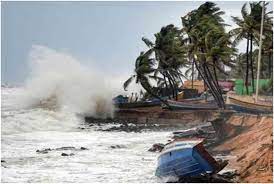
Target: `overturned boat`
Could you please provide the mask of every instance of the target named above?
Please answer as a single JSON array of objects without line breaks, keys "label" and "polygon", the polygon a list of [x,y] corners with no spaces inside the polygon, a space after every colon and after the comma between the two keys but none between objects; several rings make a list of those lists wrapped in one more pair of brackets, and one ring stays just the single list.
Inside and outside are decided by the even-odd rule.
[{"label": "overturned boat", "polygon": [[174,141],[169,143],[168,143],[160,153],[158,160],[158,164],[155,175],[161,178],[175,178],[179,179],[184,178],[195,177],[205,175],[209,175],[217,173],[224,168],[227,164],[227,162],[219,163],[207,152],[203,146],[203,139],[178,139]]}]

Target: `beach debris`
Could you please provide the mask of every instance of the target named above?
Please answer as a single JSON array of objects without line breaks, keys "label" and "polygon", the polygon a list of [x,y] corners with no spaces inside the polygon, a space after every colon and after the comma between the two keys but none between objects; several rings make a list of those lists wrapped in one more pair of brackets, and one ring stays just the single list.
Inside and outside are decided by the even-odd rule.
[{"label": "beach debris", "polygon": [[163,150],[161,149],[163,149],[165,145],[161,143],[155,143],[157,144],[153,144],[152,147],[147,151],[154,152],[159,152]]}]

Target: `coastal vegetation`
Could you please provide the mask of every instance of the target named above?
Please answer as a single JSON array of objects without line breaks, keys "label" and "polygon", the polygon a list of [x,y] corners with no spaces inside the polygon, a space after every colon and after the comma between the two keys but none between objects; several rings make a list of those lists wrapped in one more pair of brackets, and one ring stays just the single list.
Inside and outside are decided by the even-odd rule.
[{"label": "coastal vegetation", "polygon": [[[172,95],[173,99],[177,100],[178,94],[178,90],[183,83],[183,80],[191,78],[192,86],[195,78],[203,80],[220,108],[225,108],[224,100],[222,95],[222,91],[219,85],[218,80],[225,77],[245,78],[244,84],[248,95],[249,78],[251,78],[253,92],[255,91],[254,74],[257,70],[256,65],[258,49],[253,47],[259,45],[259,40],[262,10],[262,2],[253,2],[244,4],[241,11],[241,17],[232,16],[232,20],[236,23],[237,27],[229,31],[225,30],[229,25],[225,23],[223,16],[225,12],[221,10],[215,3],[209,2],[204,2],[201,6],[181,17],[182,27],[178,28],[171,24],[161,28],[160,32],[154,34],[155,42],[143,37],[142,39],[147,47],[146,51],[141,52],[135,62],[134,74],[129,79],[124,82],[125,91],[134,78],[136,83],[140,83],[149,95],[164,102],[159,92],[163,88],[167,91],[172,91]],[[272,38],[272,12],[267,12],[264,14],[263,41],[263,47],[262,68],[269,68],[260,75],[264,78],[272,78],[273,39]],[[238,53],[236,47],[241,40],[246,40],[246,53]],[[228,72],[226,68],[232,69]],[[264,4],[266,10],[267,3]]]}]

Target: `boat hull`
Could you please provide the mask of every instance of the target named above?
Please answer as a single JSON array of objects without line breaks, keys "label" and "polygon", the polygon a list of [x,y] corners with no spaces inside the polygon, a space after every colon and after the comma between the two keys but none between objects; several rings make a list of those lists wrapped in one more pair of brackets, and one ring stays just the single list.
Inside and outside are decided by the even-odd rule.
[{"label": "boat hull", "polygon": [[141,102],[125,103],[121,103],[115,104],[116,107],[121,108],[134,108],[147,107],[160,106],[161,104],[161,102],[160,101],[156,101],[154,102]]},{"label": "boat hull", "polygon": [[199,110],[214,110],[218,109],[218,106],[216,104],[212,103],[198,103],[184,102],[180,102],[168,100],[167,102],[169,105],[171,109],[178,110],[196,110],[194,109]]},{"label": "boat hull", "polygon": [[208,152],[204,149],[202,143],[200,143],[192,147],[185,147],[175,146],[175,147],[165,151],[159,156],[158,161],[158,166],[155,175],[161,178],[172,177],[180,178],[187,177],[194,177],[203,174],[215,173],[218,167],[218,165],[214,158],[210,156]]},{"label": "boat hull", "polygon": [[273,106],[260,104],[252,103],[247,102],[236,99],[232,97],[227,97],[229,98],[229,102],[228,106],[229,106],[233,109],[240,112],[258,113],[271,113],[273,110]]}]

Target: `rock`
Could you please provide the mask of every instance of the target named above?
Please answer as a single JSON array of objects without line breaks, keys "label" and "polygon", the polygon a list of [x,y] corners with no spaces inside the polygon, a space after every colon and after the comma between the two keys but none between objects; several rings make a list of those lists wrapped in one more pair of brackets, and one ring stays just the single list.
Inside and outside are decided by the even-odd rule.
[{"label": "rock", "polygon": [[153,146],[147,151],[154,152],[159,152],[163,149],[165,145],[161,143],[155,143],[157,144],[153,144]]},{"label": "rock", "polygon": [[88,148],[82,147],[79,149],[84,150],[88,150]]},{"label": "rock", "polygon": [[52,151],[52,149],[48,148],[46,149],[40,150],[36,150],[37,153],[46,154],[50,151]]},{"label": "rock", "polygon": [[77,148],[70,146],[66,146],[68,147],[63,147],[52,149],[49,148],[40,150],[36,150],[37,153],[42,154],[46,154],[50,151],[59,151],[70,150],[79,151],[84,150],[88,150],[88,148],[83,147]]},{"label": "rock", "polygon": [[67,146],[69,147],[63,147],[57,148],[54,150],[75,150],[77,148],[73,147]]},{"label": "rock", "polygon": [[61,156],[73,156],[74,154],[75,153],[66,154],[68,153],[62,153]]},{"label": "rock", "polygon": [[64,153],[62,153],[61,156],[70,156],[68,154]]},{"label": "rock", "polygon": [[174,140],[175,139],[178,138],[182,138],[193,137],[199,135],[197,129],[198,128],[192,128],[194,129],[182,130],[173,132],[174,137],[173,135]]},{"label": "rock", "polygon": [[231,183],[232,181],[219,175],[213,174],[215,175],[209,175],[205,174],[207,175],[202,175],[190,177],[184,177],[180,178],[178,182],[176,183]]},{"label": "rock", "polygon": [[109,147],[113,149],[120,148],[125,148],[125,146],[123,145],[112,145]]},{"label": "rock", "polygon": [[221,173],[223,174],[217,174],[220,176],[226,179],[231,180],[235,178],[235,177],[240,175],[238,174],[237,170],[230,170],[232,171],[228,171]]}]

